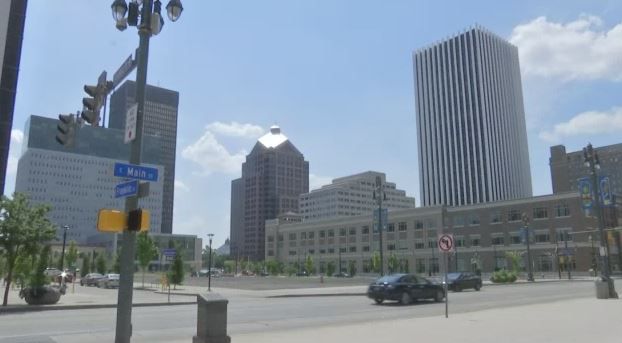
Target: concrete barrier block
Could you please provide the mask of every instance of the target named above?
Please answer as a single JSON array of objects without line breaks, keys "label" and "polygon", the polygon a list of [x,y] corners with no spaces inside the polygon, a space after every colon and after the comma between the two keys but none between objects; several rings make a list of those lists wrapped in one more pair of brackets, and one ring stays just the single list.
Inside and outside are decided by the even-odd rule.
[{"label": "concrete barrier block", "polygon": [[197,334],[193,338],[193,343],[230,343],[231,339],[227,334],[227,312],[228,300],[216,293],[209,293],[205,294],[201,294],[197,296]]}]

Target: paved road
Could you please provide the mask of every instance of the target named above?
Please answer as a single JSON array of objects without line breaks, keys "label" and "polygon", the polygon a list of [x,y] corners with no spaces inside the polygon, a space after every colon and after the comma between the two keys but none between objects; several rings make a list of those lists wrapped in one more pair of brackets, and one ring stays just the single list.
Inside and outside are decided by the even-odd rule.
[{"label": "paved road", "polygon": [[[356,296],[284,298],[257,298],[232,296],[229,305],[229,335],[245,333],[259,333],[274,330],[304,328],[319,325],[341,325],[376,320],[438,316],[444,315],[444,303],[421,302],[408,306],[400,306],[395,304],[375,305],[368,299]],[[116,309],[100,309],[95,310],[75,310],[3,315],[0,319],[0,342],[82,342],[86,333],[113,338]],[[595,296],[593,282],[562,282],[485,287],[481,292],[469,291],[449,294],[450,313],[466,312],[492,308],[542,303]],[[149,308],[137,308],[133,309],[134,327],[134,339],[144,341],[167,341],[178,339],[190,338],[196,331],[196,305]]]}]

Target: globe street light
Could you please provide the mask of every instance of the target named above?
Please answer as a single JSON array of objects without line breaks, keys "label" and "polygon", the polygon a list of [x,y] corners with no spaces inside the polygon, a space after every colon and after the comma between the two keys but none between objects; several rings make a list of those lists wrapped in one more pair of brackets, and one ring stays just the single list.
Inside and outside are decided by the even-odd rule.
[{"label": "globe street light", "polygon": [[[139,45],[136,55],[136,88],[135,99],[137,106],[135,137],[131,145],[129,164],[140,165],[141,159],[145,97],[150,37],[160,32],[164,22],[161,15],[161,0],[131,0],[129,8],[126,0],[114,0],[111,6],[112,14],[118,30],[123,31],[129,26],[136,26],[139,34]],[[118,297],[115,343],[130,343],[132,323],[131,322],[134,263],[136,239],[136,233],[127,229],[123,232],[122,245],[121,268]],[[181,14],[182,8],[180,0],[171,0],[167,6],[171,21],[176,21]],[[138,196],[126,197],[125,212],[130,213],[138,208]]]}]

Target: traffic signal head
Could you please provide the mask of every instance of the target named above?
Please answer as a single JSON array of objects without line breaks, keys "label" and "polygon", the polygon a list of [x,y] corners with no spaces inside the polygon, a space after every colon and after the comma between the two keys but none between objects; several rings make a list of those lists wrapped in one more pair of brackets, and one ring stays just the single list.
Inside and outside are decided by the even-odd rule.
[{"label": "traffic signal head", "polygon": [[58,132],[56,136],[56,141],[60,144],[65,146],[70,147],[74,146],[76,132],[76,128],[77,124],[73,115],[68,115],[60,114],[59,117],[59,123],[57,126]]},{"label": "traffic signal head", "polygon": [[105,97],[105,90],[99,85],[85,85],[84,90],[90,97],[85,97],[82,101],[84,108],[82,112],[81,116],[85,121],[94,126],[99,126],[99,121],[100,111],[103,106],[104,101]]},{"label": "traffic signal head", "polygon": [[149,230],[150,220],[149,211],[138,208],[129,212],[127,218],[127,227],[128,231],[135,231],[144,232]]}]

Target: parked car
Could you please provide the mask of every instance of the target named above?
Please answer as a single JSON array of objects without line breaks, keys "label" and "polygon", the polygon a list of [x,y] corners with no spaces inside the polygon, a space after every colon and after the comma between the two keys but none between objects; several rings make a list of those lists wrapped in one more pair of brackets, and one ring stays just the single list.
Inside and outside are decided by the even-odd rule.
[{"label": "parked car", "polygon": [[386,300],[391,300],[398,301],[402,304],[408,304],[415,300],[424,299],[432,299],[438,302],[443,301],[445,294],[442,285],[434,283],[422,277],[410,274],[392,274],[380,278],[370,284],[367,292],[367,296],[379,304]]},{"label": "parked car", "polygon": [[85,276],[86,277],[81,278],[80,283],[81,286],[96,286],[98,282],[98,280],[104,277],[104,275],[97,273],[90,273]]},{"label": "parked car", "polygon": [[59,269],[55,268],[46,268],[45,272],[44,270],[44,275],[54,277],[60,276],[62,272]]},{"label": "parked car", "polygon": [[120,275],[118,274],[106,274],[104,277],[100,278],[97,282],[97,287],[100,288],[108,288],[119,287],[119,283]]},{"label": "parked car", "polygon": [[297,271],[296,276],[308,276],[307,272],[304,270],[298,272]]},{"label": "parked car", "polygon": [[468,289],[472,288],[479,292],[482,286],[482,282],[481,277],[474,273],[470,272],[456,272],[454,273],[447,273],[447,285],[448,289],[458,292],[462,291],[464,289]]},{"label": "parked car", "polygon": [[347,278],[351,277],[348,273],[344,272],[338,272],[340,273],[336,273],[331,276],[336,277],[340,277]]}]

